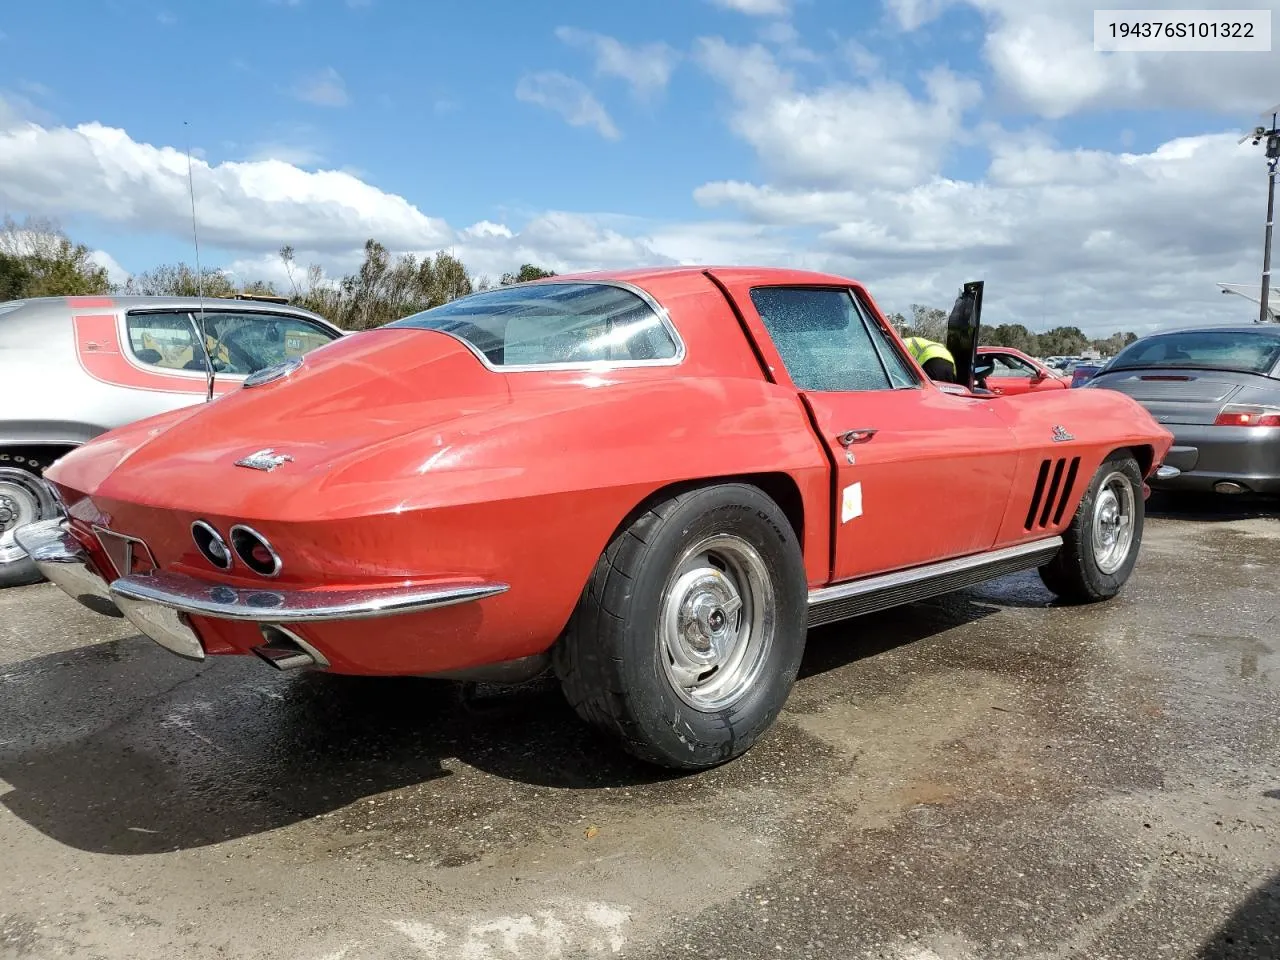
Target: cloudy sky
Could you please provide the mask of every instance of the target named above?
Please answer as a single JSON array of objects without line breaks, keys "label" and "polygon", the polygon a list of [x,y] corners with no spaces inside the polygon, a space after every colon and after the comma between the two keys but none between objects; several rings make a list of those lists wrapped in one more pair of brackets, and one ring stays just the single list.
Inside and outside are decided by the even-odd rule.
[{"label": "cloudy sky", "polygon": [[[1258,282],[1267,174],[1261,150],[1236,141],[1280,96],[1280,53],[1110,54],[1093,52],[1093,0],[546,0],[218,0],[61,0],[0,10],[0,211],[54,217],[124,274],[192,256],[185,148],[191,143],[203,260],[246,278],[282,278],[274,252],[284,242],[333,273],[353,268],[366,237],[399,251],[452,250],[477,274],[497,275],[529,260],[559,271],[664,263],[745,263],[805,266],[860,278],[888,311],[916,302],[948,306],[963,280],[986,279],[986,320],[1042,328],[1067,322],[1098,334],[1178,323],[1252,318],[1255,306],[1220,293],[1214,281]],[[1279,28],[1276,2],[1195,2],[1181,6],[1270,8]]]}]

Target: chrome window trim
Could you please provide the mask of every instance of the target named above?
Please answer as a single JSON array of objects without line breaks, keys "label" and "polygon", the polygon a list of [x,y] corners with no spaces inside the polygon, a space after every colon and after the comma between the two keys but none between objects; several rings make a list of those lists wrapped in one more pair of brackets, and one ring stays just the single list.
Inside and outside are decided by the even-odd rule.
[{"label": "chrome window trim", "polygon": [[[200,555],[216,569],[227,571],[231,570],[234,565],[235,557],[235,552],[232,547],[222,536],[215,527],[203,520],[195,520],[190,526],[190,532],[194,543]],[[196,528],[201,528],[210,534],[225,548],[227,556],[227,564],[223,566],[219,565],[208,556],[200,546],[195,534]],[[126,577],[129,574],[121,574]]]},{"label": "chrome window trim", "polygon": [[[573,285],[593,285],[608,286],[624,290],[637,296],[656,314],[675,345],[676,353],[674,357],[648,360],[610,360],[504,365],[493,364],[474,344],[451,332],[427,327],[403,326],[394,329],[417,329],[444,334],[463,344],[489,371],[497,373],[515,373],[553,371],[592,371],[653,367],[672,367],[682,364],[688,354],[686,344],[664,306],[645,290],[629,282],[615,279],[586,279],[555,278],[538,280],[510,286]],[[479,291],[449,303],[454,303],[492,291]],[[389,323],[383,329],[393,326]]]},{"label": "chrome window trim", "polygon": [[[282,570],[283,563],[278,553],[268,539],[255,529],[245,524],[237,523],[232,525],[229,531],[230,543],[230,549],[240,560],[243,565],[253,573],[266,578],[277,578]],[[236,549],[235,538],[237,531],[241,531],[254,538],[267,549],[273,561],[273,570],[269,573],[263,573],[253,568]]]},{"label": "chrome window trim", "polygon": [[894,331],[880,322],[857,288],[849,287],[848,291],[863,319],[864,325],[876,327],[874,331],[869,329],[875,350],[888,376],[888,364],[885,358],[885,351],[891,352],[898,361],[904,373],[911,379],[911,384],[895,385],[890,375],[890,390],[921,389],[923,385],[909,359],[904,353],[899,339]]}]

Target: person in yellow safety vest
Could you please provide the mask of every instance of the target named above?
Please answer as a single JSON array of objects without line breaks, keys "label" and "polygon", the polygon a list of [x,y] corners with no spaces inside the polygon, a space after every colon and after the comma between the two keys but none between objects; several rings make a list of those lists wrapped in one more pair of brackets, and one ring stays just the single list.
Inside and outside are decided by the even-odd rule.
[{"label": "person in yellow safety vest", "polygon": [[932,380],[953,383],[958,383],[956,368],[953,356],[943,344],[921,337],[909,337],[904,342],[913,356]]}]

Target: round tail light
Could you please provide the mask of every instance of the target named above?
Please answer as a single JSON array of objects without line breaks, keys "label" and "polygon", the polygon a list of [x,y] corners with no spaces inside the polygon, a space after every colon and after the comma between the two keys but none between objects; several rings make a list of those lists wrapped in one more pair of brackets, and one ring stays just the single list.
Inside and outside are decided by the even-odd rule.
[{"label": "round tail light", "polygon": [[278,575],[283,564],[279,556],[266,538],[251,527],[237,524],[231,528],[230,534],[232,547],[239,558],[248,568],[265,577],[274,577]]},{"label": "round tail light", "polygon": [[212,564],[216,567],[223,570],[230,569],[233,563],[233,556],[231,550],[216,529],[205,521],[199,520],[193,523],[191,527],[191,533],[196,546],[200,553]]}]

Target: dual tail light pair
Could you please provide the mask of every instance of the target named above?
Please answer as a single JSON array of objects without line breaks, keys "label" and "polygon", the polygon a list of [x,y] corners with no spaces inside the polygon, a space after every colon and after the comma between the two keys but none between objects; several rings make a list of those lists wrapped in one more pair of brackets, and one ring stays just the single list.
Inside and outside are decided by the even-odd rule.
[{"label": "dual tail light pair", "polygon": [[229,531],[230,545],[219,533],[215,527],[203,520],[197,520],[192,524],[191,533],[197,549],[214,566],[223,570],[231,570],[236,558],[253,572],[265,577],[276,577],[282,568],[282,561],[268,540],[261,534],[252,528],[242,524],[234,524]]}]

